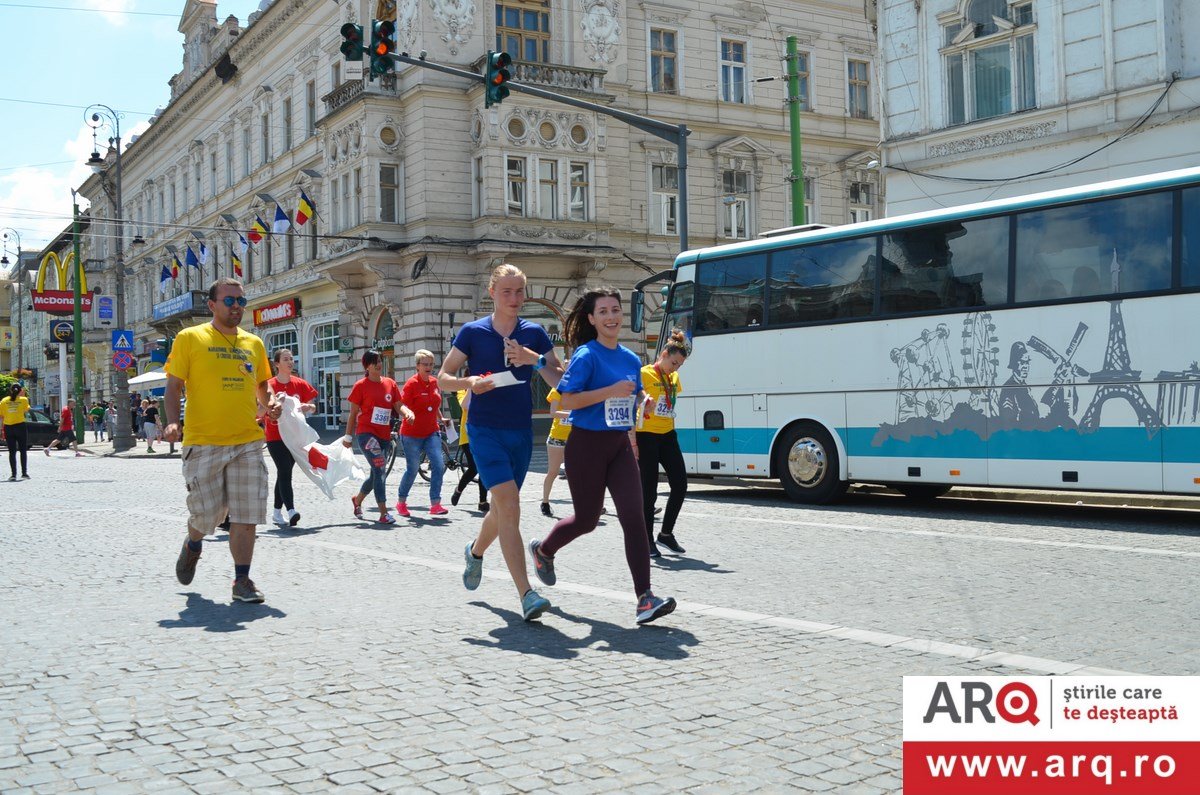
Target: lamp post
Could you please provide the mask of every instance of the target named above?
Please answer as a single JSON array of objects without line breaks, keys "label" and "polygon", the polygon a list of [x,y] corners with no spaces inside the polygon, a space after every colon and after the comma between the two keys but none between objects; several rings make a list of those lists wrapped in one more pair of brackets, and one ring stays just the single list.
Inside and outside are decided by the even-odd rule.
[{"label": "lamp post", "polygon": [[7,244],[10,235],[15,237],[17,254],[16,263],[14,271],[16,275],[14,290],[17,301],[17,321],[16,332],[17,360],[16,368],[19,381],[19,372],[23,367],[23,337],[22,322],[24,298],[23,293],[24,280],[23,263],[21,253],[21,239],[19,233],[14,229],[6,227],[3,231],[4,251],[3,255],[0,259],[0,265],[8,266],[9,262],[7,255]]},{"label": "lamp post", "polygon": [[[125,274],[122,187],[122,152],[119,114],[111,108],[102,104],[94,104],[85,111],[85,118],[94,135],[101,126],[109,126],[113,132],[113,142],[115,146],[115,173],[112,180],[113,192],[110,196],[114,204],[113,216],[116,227],[116,258],[114,283],[117,327],[122,330],[126,329],[125,296]],[[127,370],[117,370],[115,382],[116,421],[116,432],[112,439],[114,452],[122,452],[134,448],[134,439],[132,434]],[[98,151],[94,151],[86,164],[101,178],[103,187],[106,180],[107,163],[100,156]]]}]

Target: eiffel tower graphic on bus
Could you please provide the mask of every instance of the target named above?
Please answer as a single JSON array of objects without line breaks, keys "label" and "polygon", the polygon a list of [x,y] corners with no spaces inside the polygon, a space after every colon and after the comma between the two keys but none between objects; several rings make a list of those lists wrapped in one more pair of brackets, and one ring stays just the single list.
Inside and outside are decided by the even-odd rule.
[{"label": "eiffel tower graphic on bus", "polygon": [[[1149,435],[1153,436],[1161,426],[1160,416],[1150,404],[1138,384],[1141,371],[1132,369],[1121,307],[1121,300],[1110,300],[1110,324],[1103,368],[1090,374],[1089,383],[1100,383],[1079,424],[1079,428],[1094,431],[1099,427],[1102,407],[1110,399],[1121,399],[1127,402],[1135,412],[1140,423],[1147,428]],[[1111,268],[1113,294],[1119,291],[1120,264],[1114,247]]]}]

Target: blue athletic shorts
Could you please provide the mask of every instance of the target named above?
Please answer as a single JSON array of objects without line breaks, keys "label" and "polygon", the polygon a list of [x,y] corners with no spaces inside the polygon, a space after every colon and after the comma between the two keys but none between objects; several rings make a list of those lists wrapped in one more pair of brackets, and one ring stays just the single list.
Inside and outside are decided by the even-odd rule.
[{"label": "blue athletic shorts", "polygon": [[515,481],[519,490],[522,486],[530,463],[533,447],[532,428],[514,429],[505,429],[480,426],[468,422],[467,430],[471,452],[474,458],[479,477],[485,488],[489,489],[510,481]]}]

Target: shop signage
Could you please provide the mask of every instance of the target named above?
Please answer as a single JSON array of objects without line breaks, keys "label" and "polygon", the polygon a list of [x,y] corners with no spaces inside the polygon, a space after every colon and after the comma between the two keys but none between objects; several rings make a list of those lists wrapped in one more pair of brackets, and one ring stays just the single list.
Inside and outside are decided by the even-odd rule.
[{"label": "shop signage", "polygon": [[50,324],[50,337],[53,342],[66,344],[74,342],[74,328],[73,321],[69,320],[53,320]]},{"label": "shop signage", "polygon": [[300,316],[301,312],[300,298],[293,298],[253,310],[254,325],[261,326],[292,320]]},{"label": "shop signage", "polygon": [[103,296],[98,299],[98,318],[103,325],[110,325],[114,317],[114,299],[109,296]]},{"label": "shop signage", "polygon": [[[69,285],[70,275],[75,262],[74,252],[70,252],[61,261],[55,251],[46,254],[39,265],[34,288],[31,292],[32,305],[34,310],[56,315],[71,315],[74,310],[74,289],[65,289]],[[93,298],[87,287],[87,276],[80,268],[78,272],[82,311],[91,312]],[[55,272],[57,290],[45,290],[45,285],[48,266],[53,268]]]},{"label": "shop signage", "polygon": [[195,291],[180,294],[154,305],[154,317],[156,321],[194,309],[197,304],[193,297],[200,294]]},{"label": "shop signage", "polygon": [[353,339],[346,337],[339,339],[339,351],[342,353],[352,353],[354,349]]}]

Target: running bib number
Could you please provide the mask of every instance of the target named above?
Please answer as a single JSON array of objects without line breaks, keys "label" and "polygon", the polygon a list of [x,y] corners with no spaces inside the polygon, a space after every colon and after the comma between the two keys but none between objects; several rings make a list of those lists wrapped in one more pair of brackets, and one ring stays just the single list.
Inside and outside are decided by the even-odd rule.
[{"label": "running bib number", "polygon": [[659,397],[654,408],[654,414],[659,417],[664,418],[674,419],[675,415],[673,408],[668,405],[665,395]]},{"label": "running bib number", "polygon": [[627,429],[633,426],[635,398],[632,396],[620,398],[609,398],[605,400],[604,406],[606,423],[609,427]]},{"label": "running bib number", "polygon": [[390,409],[382,407],[373,407],[371,417],[371,424],[378,425],[389,425],[390,423],[392,412]]}]

